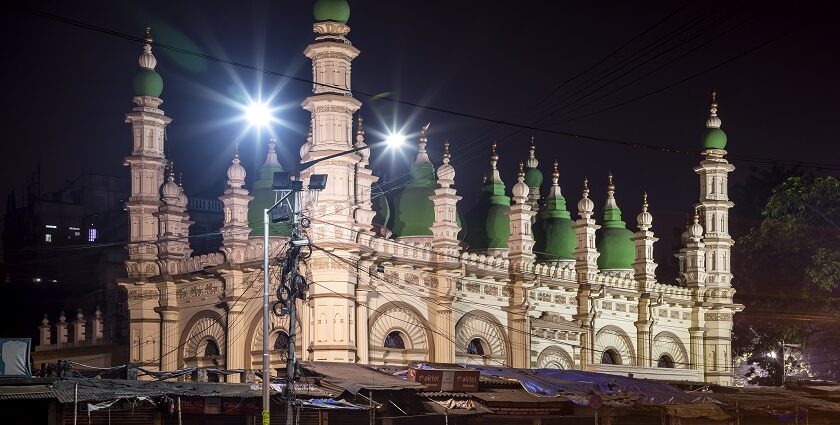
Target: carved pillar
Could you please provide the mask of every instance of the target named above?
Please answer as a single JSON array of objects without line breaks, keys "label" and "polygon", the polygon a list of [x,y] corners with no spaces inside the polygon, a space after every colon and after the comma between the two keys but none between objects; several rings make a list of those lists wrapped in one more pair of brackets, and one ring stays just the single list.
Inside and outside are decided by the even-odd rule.
[{"label": "carved pillar", "polygon": [[60,314],[58,323],[56,325],[56,331],[57,335],[56,342],[58,344],[66,344],[68,341],[68,332],[66,318],[65,313],[62,311]]},{"label": "carved pillar", "polygon": [[73,325],[73,343],[77,345],[83,343],[86,337],[85,331],[86,325],[86,321],[84,317],[83,313],[80,308],[77,313],[76,318]]},{"label": "carved pillar", "polygon": [[39,328],[39,345],[43,346],[50,345],[52,336],[51,328],[47,314],[45,313],[42,320],[42,324]]},{"label": "carved pillar", "polygon": [[[248,349],[249,341],[246,341],[246,334],[243,330],[248,326],[248,321],[243,317],[246,301],[248,297],[244,296],[245,288],[246,273],[238,267],[231,267],[220,270],[224,281],[224,292],[223,301],[227,307],[226,334],[226,342],[227,346],[225,351],[226,357],[225,364],[228,369],[246,369],[246,353]],[[227,376],[227,382],[240,382],[241,377],[237,374]],[[232,257],[231,262],[235,261]]]},{"label": "carved pillar", "polygon": [[180,351],[178,345],[180,334],[178,327],[179,315],[179,311],[176,293],[176,284],[172,281],[166,281],[157,285],[160,296],[160,306],[155,309],[159,313],[161,322],[160,339],[160,370],[165,371],[170,371],[178,369],[180,365],[179,357]]},{"label": "carved pillar", "polygon": [[[160,364],[159,357],[161,353],[160,341],[161,333],[161,317],[157,310],[161,299],[159,291],[155,286],[144,282],[138,283],[123,281],[118,284],[127,290],[127,296],[129,327],[129,362],[153,370],[159,369]],[[149,379],[147,376],[140,379]]]}]

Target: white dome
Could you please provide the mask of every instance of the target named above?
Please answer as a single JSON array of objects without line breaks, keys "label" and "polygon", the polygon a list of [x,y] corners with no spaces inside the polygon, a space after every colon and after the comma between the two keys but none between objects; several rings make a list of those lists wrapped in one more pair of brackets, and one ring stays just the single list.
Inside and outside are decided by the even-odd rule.
[{"label": "white dome", "polygon": [[163,197],[168,199],[173,198],[177,198],[180,192],[180,187],[175,183],[173,174],[170,174],[167,182],[163,185],[162,189],[162,193]]},{"label": "white dome", "polygon": [[141,68],[154,70],[156,66],[157,62],[155,56],[151,52],[151,46],[148,44],[144,45],[144,50],[140,57],[138,61],[139,65]]},{"label": "white dome", "polygon": [[244,182],[246,175],[246,170],[240,165],[240,161],[237,154],[232,161],[232,163],[227,170],[227,175],[230,185],[238,187],[241,187]]},{"label": "white dome", "polygon": [[448,162],[443,164],[439,167],[437,171],[438,179],[444,181],[454,181],[455,176],[455,172],[454,168]]},{"label": "white dome", "polygon": [[652,214],[647,211],[642,211],[637,217],[638,227],[643,228],[650,228],[652,224],[653,219]]},{"label": "white dome", "polygon": [[512,189],[512,193],[515,198],[524,198],[528,196],[530,190],[529,190],[528,186],[524,183],[524,178],[520,177],[518,182],[514,185]]}]

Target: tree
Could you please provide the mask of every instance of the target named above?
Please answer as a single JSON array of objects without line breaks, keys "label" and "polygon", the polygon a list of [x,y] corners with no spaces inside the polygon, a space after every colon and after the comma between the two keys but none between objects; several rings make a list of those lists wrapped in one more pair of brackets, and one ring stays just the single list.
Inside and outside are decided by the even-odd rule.
[{"label": "tree", "polygon": [[[740,236],[736,236],[732,267],[736,278],[737,300],[747,306],[744,312],[736,317],[733,342],[735,351],[743,361],[769,373],[765,382],[781,382],[781,342],[803,344],[805,359],[797,360],[792,355],[783,359],[787,373],[805,367],[809,351],[808,347],[816,340],[824,341],[825,331],[837,327],[838,319],[835,306],[840,298],[840,230],[840,181],[832,177],[795,176],[787,178],[774,188],[761,210],[760,219]],[[813,365],[833,366],[840,361],[835,355],[828,359],[824,357]],[[762,190],[758,182],[775,179],[778,173],[765,173],[764,177],[751,181]],[[776,359],[768,355],[774,352],[779,354]],[[742,190],[741,194],[749,194],[750,190]],[[798,354],[795,349],[788,354]],[[817,367],[817,371],[827,368]]]}]

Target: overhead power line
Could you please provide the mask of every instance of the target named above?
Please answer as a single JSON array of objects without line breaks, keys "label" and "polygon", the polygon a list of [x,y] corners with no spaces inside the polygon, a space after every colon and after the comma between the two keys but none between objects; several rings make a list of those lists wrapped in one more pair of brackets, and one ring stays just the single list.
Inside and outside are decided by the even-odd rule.
[{"label": "overhead power line", "polygon": [[[446,108],[386,97],[381,99],[395,103],[445,114],[550,134],[566,136],[578,141],[592,142],[687,155],[698,155],[700,151],[683,149],[671,146],[595,136],[554,129],[550,129]],[[197,57],[211,61],[308,84],[312,84],[345,91],[357,96],[368,98],[376,97],[378,95],[356,90],[349,91],[344,88],[316,82],[308,78],[300,77],[202,53],[155,41],[153,46],[183,54]],[[14,7],[23,12],[81,28],[102,33],[140,43],[146,43],[144,38],[117,31],[21,5]],[[790,34],[815,19],[815,16],[781,33],[774,37],[735,56],[667,86],[648,93],[644,97],[655,94],[685,82],[730,63]],[[840,171],[840,164],[820,163],[802,161],[762,158],[740,155],[730,155],[730,157],[747,162],[796,166],[811,168]],[[617,107],[642,97],[638,97],[610,107]]]}]

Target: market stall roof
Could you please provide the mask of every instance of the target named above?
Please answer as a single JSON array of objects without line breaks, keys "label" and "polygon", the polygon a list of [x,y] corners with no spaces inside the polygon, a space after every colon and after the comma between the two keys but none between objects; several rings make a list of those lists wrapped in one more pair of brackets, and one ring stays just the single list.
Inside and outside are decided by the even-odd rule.
[{"label": "market stall roof", "polygon": [[307,361],[299,363],[301,368],[305,373],[321,375],[320,381],[322,385],[331,385],[345,390],[353,394],[359,393],[362,389],[373,390],[397,390],[410,389],[417,390],[425,388],[422,384],[411,382],[397,376],[382,372],[374,368],[362,364],[346,363],[314,362]]}]

